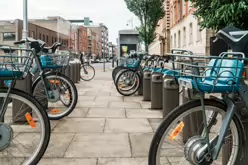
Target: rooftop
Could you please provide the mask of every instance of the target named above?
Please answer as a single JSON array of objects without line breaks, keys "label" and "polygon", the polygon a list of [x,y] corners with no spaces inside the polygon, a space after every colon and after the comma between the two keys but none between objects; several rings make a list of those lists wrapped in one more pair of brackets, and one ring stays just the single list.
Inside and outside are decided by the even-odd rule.
[{"label": "rooftop", "polygon": [[137,30],[131,29],[128,29],[124,30],[120,30],[119,33],[120,35],[125,34],[138,35],[139,35],[139,32]]}]

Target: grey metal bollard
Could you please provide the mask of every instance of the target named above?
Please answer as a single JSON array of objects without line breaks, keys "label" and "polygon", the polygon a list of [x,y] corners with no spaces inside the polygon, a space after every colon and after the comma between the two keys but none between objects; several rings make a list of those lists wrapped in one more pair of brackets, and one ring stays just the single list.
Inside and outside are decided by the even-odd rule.
[{"label": "grey metal bollard", "polygon": [[74,66],[73,62],[70,66],[70,78],[74,83],[74,73],[73,75],[74,71]]},{"label": "grey metal bollard", "polygon": [[143,101],[151,101],[151,71],[145,71],[143,77]]},{"label": "grey metal bollard", "polygon": [[78,70],[77,77],[78,82],[80,82],[80,66],[81,66],[79,62],[77,65]]},{"label": "grey metal bollard", "polygon": [[[26,109],[24,104],[23,106],[23,102],[18,101],[16,100],[12,100],[12,110],[13,122],[26,122],[25,114],[32,111],[32,109],[27,107]],[[16,83],[15,88],[19,89],[26,92],[30,94],[32,94],[32,77],[29,73],[26,78],[23,80],[17,80]],[[20,111],[20,107],[22,107],[21,113]]]},{"label": "grey metal bollard", "polygon": [[[196,135],[200,132],[203,127],[202,128],[203,115],[201,111],[197,112],[196,112],[190,115],[189,115],[183,119],[184,123],[183,136],[183,141],[185,144],[188,140],[190,138]],[[181,98],[180,103],[185,103],[191,100],[192,99],[198,99],[193,97],[193,96],[194,96],[193,91],[190,89],[185,89],[183,86],[181,89],[181,95],[180,100]],[[189,98],[189,95],[192,96],[192,98]]]},{"label": "grey metal bollard", "polygon": [[73,71],[74,77],[74,83],[77,83],[77,63],[74,63],[74,73]]},{"label": "grey metal bollard", "polygon": [[70,76],[70,67],[71,69],[70,64],[65,70],[65,75],[71,79]]},{"label": "grey metal bollard", "polygon": [[163,77],[162,73],[154,73],[152,74],[151,85],[151,109],[162,109],[163,107],[163,94],[162,90],[163,86]]},{"label": "grey metal bollard", "polygon": [[138,95],[141,95],[139,96],[143,95],[143,75],[141,75],[141,79],[140,86],[138,90]]},{"label": "grey metal bollard", "polygon": [[164,80],[163,87],[163,118],[164,118],[175,108],[179,106],[179,86],[173,78],[168,78],[167,76]]}]

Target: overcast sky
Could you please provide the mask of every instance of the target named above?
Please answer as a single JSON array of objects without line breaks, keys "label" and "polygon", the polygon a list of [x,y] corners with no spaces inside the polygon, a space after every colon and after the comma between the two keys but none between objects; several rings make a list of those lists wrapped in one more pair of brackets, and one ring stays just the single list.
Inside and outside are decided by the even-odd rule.
[{"label": "overcast sky", "polygon": [[[85,17],[90,17],[92,21],[96,23],[101,22],[105,24],[109,29],[109,40],[116,44],[116,39],[118,36],[118,30],[130,28],[126,26],[128,20],[132,18],[134,23],[134,27],[139,25],[139,21],[127,8],[125,4],[124,0],[28,0],[28,4],[29,11],[28,15],[30,19],[39,18],[45,18],[48,16],[60,16],[66,19],[82,19]],[[0,15],[0,19],[17,19],[15,18],[23,19],[23,3],[22,5],[23,0],[0,0],[0,8],[1,6]]]}]

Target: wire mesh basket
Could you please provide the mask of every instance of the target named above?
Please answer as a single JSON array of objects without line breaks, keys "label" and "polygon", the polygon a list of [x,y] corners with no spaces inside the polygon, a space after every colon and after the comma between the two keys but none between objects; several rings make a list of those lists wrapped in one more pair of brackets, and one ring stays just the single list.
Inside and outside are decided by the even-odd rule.
[{"label": "wire mesh basket", "polygon": [[1,46],[0,49],[4,51],[6,53],[2,55],[0,55],[0,79],[10,80],[17,79],[21,79],[25,78],[31,66],[34,55],[34,51],[30,49],[14,48],[12,48],[8,46]]},{"label": "wire mesh basket", "polygon": [[43,69],[53,69],[64,68],[68,66],[69,64],[70,58],[73,58],[69,55],[58,55],[52,54],[54,55],[42,55],[40,56],[41,64]]},{"label": "wire mesh basket", "polygon": [[[172,58],[172,69],[167,69],[164,73],[175,77],[175,80],[181,85],[187,88],[194,89],[200,92],[209,93],[232,93],[238,91],[242,81],[244,78],[245,64],[248,60],[243,53],[235,52],[226,52],[216,56],[202,56],[190,54],[183,55],[181,54],[169,54]],[[184,59],[181,57],[187,58],[187,61],[180,59]]]}]

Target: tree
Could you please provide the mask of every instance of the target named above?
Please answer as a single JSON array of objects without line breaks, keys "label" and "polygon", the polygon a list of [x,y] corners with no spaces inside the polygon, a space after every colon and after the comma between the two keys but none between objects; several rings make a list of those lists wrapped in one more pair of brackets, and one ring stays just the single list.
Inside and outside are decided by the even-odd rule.
[{"label": "tree", "polygon": [[164,6],[163,4],[164,0],[125,0],[126,4],[128,9],[132,12],[139,18],[141,25],[138,29],[140,36],[145,44],[145,48],[148,53],[148,48],[149,44],[151,44],[156,37],[156,32],[155,32],[157,25],[158,21],[162,19],[164,17],[165,13]]},{"label": "tree", "polygon": [[188,0],[191,1],[193,5],[192,5],[196,10],[193,14],[202,20],[200,23],[201,27],[202,28],[210,28],[214,30],[219,30],[229,25],[232,25],[242,29],[248,29],[248,0]]}]

